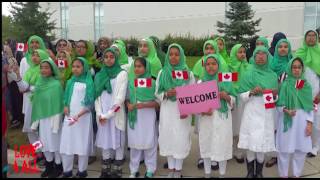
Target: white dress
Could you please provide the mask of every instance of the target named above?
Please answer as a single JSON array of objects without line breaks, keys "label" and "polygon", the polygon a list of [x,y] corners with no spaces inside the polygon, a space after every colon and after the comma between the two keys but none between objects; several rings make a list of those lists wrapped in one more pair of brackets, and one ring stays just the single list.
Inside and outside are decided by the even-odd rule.
[{"label": "white dress", "polygon": [[242,116],[240,129],[239,138],[238,148],[245,149],[255,152],[268,152],[275,151],[275,137],[274,130],[275,114],[276,110],[275,108],[269,109],[265,109],[265,104],[262,96],[253,96],[249,97],[249,91],[244,93],[240,94],[240,98],[245,102],[243,116]]},{"label": "white dress", "polygon": [[[60,148],[61,128],[61,127],[58,130],[58,132],[54,132],[53,128],[54,124],[54,121],[61,121],[62,119],[62,114],[58,114],[41,120],[39,120],[39,138],[43,145],[42,150],[44,152],[48,151],[51,152],[59,152]],[[61,125],[61,124],[59,125],[60,127]]]},{"label": "white dress", "polygon": [[[159,141],[160,156],[172,156],[177,159],[183,159],[187,157],[190,151],[191,147],[191,127],[192,116],[190,115],[184,119],[180,119],[180,115],[177,103],[176,101],[172,101],[168,99],[164,99],[164,93],[158,94],[157,90],[159,86],[159,78],[162,72],[160,70],[156,83],[156,92],[155,94],[161,103],[160,107],[159,134],[159,138],[158,143]],[[190,72],[190,80],[188,84],[196,83],[192,72]]]},{"label": "white dress", "polygon": [[[61,154],[71,155],[76,154],[84,156],[89,155],[93,153],[93,137],[92,116],[91,111],[84,114],[79,118],[78,122],[74,123],[73,125],[69,126],[69,122],[67,120],[68,117],[65,117],[63,124],[61,137],[60,150]],[[75,82],[71,99],[69,113],[71,117],[77,114],[86,107],[82,105],[82,101],[84,100],[86,92],[86,83]]]},{"label": "white dress", "polygon": [[278,126],[278,130],[276,134],[276,148],[278,152],[287,153],[293,153],[297,150],[307,153],[311,151],[312,149],[312,145],[311,136],[306,136],[306,131],[307,121],[308,121],[312,122],[313,116],[313,111],[309,112],[307,112],[301,109],[297,109],[296,114],[292,119],[292,125],[286,132],[282,131],[284,130],[284,126],[283,117],[284,119],[283,107],[280,107],[276,109],[281,113],[279,113]]},{"label": "white dress", "polygon": [[235,102],[235,98],[231,95],[231,105],[227,102],[228,110],[227,114],[219,112],[218,110],[214,110],[212,116],[204,116],[200,115],[199,120],[199,140],[200,152],[201,158],[209,158],[213,161],[223,161],[227,160],[232,159],[232,146],[233,142],[232,127],[232,117],[231,110]]},{"label": "white dress", "polygon": [[244,108],[245,103],[241,100],[239,96],[238,97],[238,104],[235,104],[232,111],[231,110],[232,116],[232,126],[233,136],[239,136],[240,127],[241,123],[241,119],[243,114]]}]

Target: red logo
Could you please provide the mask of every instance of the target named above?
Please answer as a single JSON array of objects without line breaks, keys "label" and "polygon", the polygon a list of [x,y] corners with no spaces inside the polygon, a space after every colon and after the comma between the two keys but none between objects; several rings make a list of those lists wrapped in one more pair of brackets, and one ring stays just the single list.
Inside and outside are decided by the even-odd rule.
[{"label": "red logo", "polygon": [[[39,173],[40,171],[37,166],[36,161],[37,156],[36,155],[36,149],[38,149],[42,147],[42,145],[40,141],[39,141],[35,143],[37,144],[23,145],[22,144],[19,148],[16,144],[14,147],[14,160],[13,169],[15,173],[28,173],[30,174]],[[21,168],[19,167],[18,163],[19,159],[21,163],[22,161]]]}]

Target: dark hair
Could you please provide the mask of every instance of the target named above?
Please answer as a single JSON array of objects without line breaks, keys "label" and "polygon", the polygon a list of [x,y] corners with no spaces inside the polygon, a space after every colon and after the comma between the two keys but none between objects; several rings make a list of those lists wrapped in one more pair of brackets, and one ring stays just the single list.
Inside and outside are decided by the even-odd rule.
[{"label": "dark hair", "polygon": [[77,42],[77,43],[81,42],[85,44],[86,49],[88,49],[87,41],[85,40],[80,40],[78,41]]},{"label": "dark hair", "polygon": [[51,70],[52,76],[56,75],[54,73],[54,71],[52,65],[47,61],[42,61],[44,62],[40,62],[40,66],[41,68],[41,64],[47,63],[49,66]]},{"label": "dark hair", "polygon": [[135,63],[135,62],[139,61],[144,67],[145,69],[146,67],[146,59],[143,57],[137,57],[136,59],[135,57],[134,65]]},{"label": "dark hair", "polygon": [[292,63],[291,67],[292,69],[293,62],[297,60],[301,63],[302,67],[303,68],[304,68],[304,64],[302,59],[300,57],[296,57],[296,59],[295,57]]},{"label": "dark hair", "polygon": [[78,58],[76,58],[72,61],[72,65],[75,61],[80,61],[80,62],[84,68],[84,64],[83,61]]}]

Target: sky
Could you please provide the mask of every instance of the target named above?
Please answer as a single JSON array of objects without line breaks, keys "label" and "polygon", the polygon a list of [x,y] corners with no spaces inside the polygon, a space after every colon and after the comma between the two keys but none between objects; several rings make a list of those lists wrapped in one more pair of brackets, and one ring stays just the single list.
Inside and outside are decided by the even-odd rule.
[{"label": "sky", "polygon": [[10,8],[10,2],[3,2],[1,3],[2,5],[2,15],[4,15],[8,16],[10,14],[9,9],[10,11],[9,6]]}]

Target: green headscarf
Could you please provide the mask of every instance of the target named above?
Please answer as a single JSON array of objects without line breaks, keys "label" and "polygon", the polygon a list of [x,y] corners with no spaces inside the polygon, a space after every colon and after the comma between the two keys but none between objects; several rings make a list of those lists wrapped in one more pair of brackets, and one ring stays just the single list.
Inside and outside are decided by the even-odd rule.
[{"label": "green headscarf", "polygon": [[152,40],[156,49],[158,58],[159,58],[162,65],[163,66],[164,66],[165,60],[165,58],[166,54],[162,51],[161,46],[161,44],[159,38],[155,36],[150,36],[149,38]]},{"label": "green headscarf", "polygon": [[[186,57],[185,56],[184,51],[180,45],[175,43],[172,43],[168,48],[168,50],[166,56],[165,65],[162,70],[159,80],[158,94],[165,92],[173,88],[180,86],[186,85],[190,80],[190,72],[188,67],[185,61]],[[179,64],[178,64],[174,66],[170,64],[169,53],[170,53],[170,49],[174,47],[177,48],[178,48],[180,53],[180,55]],[[172,76],[172,71],[174,70],[178,70],[187,71],[188,73],[188,80],[180,79],[174,79]],[[169,99],[172,101],[176,101],[176,97],[171,96]]]},{"label": "green headscarf", "polygon": [[241,45],[243,44],[237,44],[232,47],[230,54],[231,64],[230,62],[229,68],[231,72],[237,72],[238,74],[238,81],[234,82],[233,81],[233,86],[236,90],[238,89],[240,85],[239,81],[245,72],[248,71],[249,67],[250,69],[252,65],[247,62],[247,59],[239,60],[237,56],[237,54],[240,48],[245,46]]},{"label": "green headscarf", "polygon": [[[72,74],[72,60],[70,55],[67,51],[63,50],[65,51],[60,51],[62,52],[66,55],[66,59],[68,64],[67,68],[58,68],[60,72],[60,79],[62,83],[63,87],[64,87],[67,80],[70,79],[70,78]],[[58,57],[58,52],[57,55]]]},{"label": "green headscarf", "polygon": [[[258,65],[254,59],[252,68],[249,68],[249,69],[242,77],[240,81],[240,86],[238,92],[239,93],[243,93],[249,91],[257,86],[259,86],[263,89],[277,89],[278,84],[277,77],[276,73],[272,71],[270,67],[269,66],[269,62],[267,62],[263,65]],[[253,54],[253,58],[255,58],[257,53],[261,51],[267,54],[267,61],[269,61],[270,57],[269,59],[268,57],[270,54],[267,48],[263,46],[258,46],[255,50]],[[262,96],[262,94],[259,95]]]},{"label": "green headscarf", "polygon": [[35,86],[35,90],[32,94],[32,113],[31,117],[32,121],[33,122],[58,114],[62,114],[63,110],[63,89],[59,79],[60,77],[59,71],[56,65],[52,60],[46,59],[41,62],[42,65],[45,62],[49,63],[50,66],[52,71],[52,76],[48,77],[45,77],[41,76],[37,82]]},{"label": "green headscarf", "polygon": [[32,56],[33,51],[31,47],[31,44],[32,40],[35,40],[39,42],[39,46],[41,46],[38,48],[46,52],[47,52],[47,49],[44,42],[42,38],[36,35],[32,35],[34,36],[29,37],[28,42],[28,49],[25,55],[27,62],[30,65],[28,66],[33,66],[33,63],[31,58]]},{"label": "green headscarf", "polygon": [[[35,85],[37,81],[40,77],[41,76],[40,69],[40,64],[39,64],[37,65],[32,62],[32,64],[26,72],[23,78],[24,81],[31,85]],[[36,49],[38,50],[35,50],[38,54],[40,58],[40,62],[41,64],[41,61],[49,59],[49,54],[45,51],[41,49]]]},{"label": "green headscarf", "polygon": [[[118,40],[115,42],[116,43],[111,46],[114,47],[118,49],[120,54],[119,61],[120,65],[127,64],[128,64],[128,56],[126,52],[126,47],[121,44],[125,43],[121,40]],[[119,43],[122,42],[124,43]]]},{"label": "green headscarf", "polygon": [[101,64],[94,56],[94,52],[95,48],[93,42],[91,41],[84,41],[86,42],[86,46],[87,48],[86,52],[84,56],[81,56],[76,53],[75,52],[76,58],[77,60],[77,57],[84,57],[87,61],[91,69],[91,67],[99,68],[99,70],[102,66],[102,62]]},{"label": "green headscarf", "polygon": [[[307,32],[306,33],[304,37],[303,45],[297,50],[295,56],[298,57],[302,58],[302,61],[303,59],[305,65],[312,69],[317,75],[320,75],[320,47],[318,41],[318,36],[319,36],[316,31],[311,30]],[[316,33],[316,41],[317,41],[315,45],[311,47],[307,45],[306,40],[305,41],[307,33],[309,32],[312,31]]]},{"label": "green headscarf", "polygon": [[[212,80],[216,80],[219,88],[219,92],[224,91],[231,95],[235,97],[237,96],[237,94],[235,90],[232,86],[232,83],[228,82],[218,82],[218,75],[220,71],[219,70],[221,66],[221,60],[220,60],[218,55],[214,54],[210,54],[206,56],[204,60],[204,64],[203,68],[204,70],[204,74],[202,78],[201,77],[202,82],[210,81]],[[207,61],[209,58],[213,58],[217,61],[219,69],[218,70],[214,75],[210,75],[206,70],[205,65],[207,62]],[[228,108],[227,103],[224,99],[220,99],[220,105],[219,112],[228,114]]]},{"label": "green headscarf", "polygon": [[[205,49],[208,44],[212,45],[212,48],[213,46],[215,53],[213,54],[217,54],[221,60],[221,67],[222,67],[221,71],[223,72],[227,72],[228,70],[228,66],[227,64],[221,55],[220,55],[218,47],[215,41],[211,40],[207,40],[204,44],[203,47],[203,53],[205,53]],[[203,62],[206,55],[205,54],[202,58],[197,61],[192,70],[192,71],[196,77],[200,79],[203,75]]]},{"label": "green headscarf", "polygon": [[94,86],[94,85],[90,71],[89,66],[86,59],[82,57],[77,57],[73,62],[77,60],[81,60],[80,61],[83,65],[83,71],[81,75],[79,76],[77,76],[73,75],[67,82],[66,88],[64,96],[64,105],[69,107],[70,105],[71,98],[73,93],[73,90],[75,82],[81,82],[86,84],[86,92],[84,100],[82,101],[82,105],[87,106],[89,106],[93,104],[95,95]]},{"label": "green headscarf", "polygon": [[[151,78],[152,80],[152,86],[149,88],[143,88],[135,87],[134,79],[129,80],[129,85],[130,99],[130,103],[132,104],[136,104],[138,100],[139,101],[142,102],[146,102],[154,100],[156,98],[155,95],[155,79],[154,81],[151,77],[151,71],[150,64],[146,59],[146,65],[145,72],[144,74],[137,77],[135,78]],[[133,110],[128,112],[129,127],[132,129],[134,129],[135,124],[137,120],[137,110],[135,107]]]},{"label": "green headscarf", "polygon": [[[285,73],[286,68],[288,63],[292,57],[291,49],[291,45],[289,41],[286,39],[282,39],[278,41],[275,48],[273,60],[271,64],[271,69],[275,72],[276,72],[279,77],[284,71]],[[285,56],[280,56],[278,50],[279,47],[282,42],[283,44],[283,42],[288,44],[288,54]]]},{"label": "green headscarf", "polygon": [[[279,97],[279,99],[277,103],[277,106],[284,106],[289,109],[291,110],[296,109],[302,109],[305,111],[309,112],[313,110],[313,106],[312,91],[311,85],[307,82],[303,74],[304,74],[304,68],[301,75],[299,78],[294,77],[292,71],[292,66],[293,62],[298,58],[293,58],[288,64],[286,71],[288,75],[288,76],[282,84],[280,88]],[[292,125],[292,119],[288,114],[284,113],[284,132],[286,132]],[[304,80],[304,85],[302,89],[296,89],[295,87],[296,81],[299,79]]]},{"label": "green headscarf", "polygon": [[94,82],[95,88],[95,98],[99,97],[104,90],[106,90],[110,95],[112,92],[112,88],[110,80],[116,78],[119,73],[123,70],[120,65],[119,60],[119,58],[114,48],[109,48],[104,51],[103,56],[104,57],[107,52],[111,52],[114,55],[115,59],[113,66],[109,67],[104,64],[101,70],[96,74]]},{"label": "green headscarf", "polygon": [[213,40],[217,43],[215,44],[218,44],[218,40],[222,40],[224,45],[223,50],[221,51],[219,50],[220,55],[222,56],[227,65],[230,65],[231,61],[228,55],[226,47],[225,41],[222,37],[218,37]]},{"label": "green headscarf", "polygon": [[[255,42],[260,41],[264,43],[264,48],[265,46],[268,50],[269,48],[268,39],[263,36],[261,36],[256,40],[257,41]],[[268,52],[268,61],[270,66],[271,66],[273,59],[273,57],[269,51]],[[255,56],[253,56],[249,59],[249,63],[252,64],[254,63],[254,59],[253,57]]]}]

